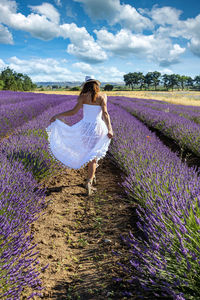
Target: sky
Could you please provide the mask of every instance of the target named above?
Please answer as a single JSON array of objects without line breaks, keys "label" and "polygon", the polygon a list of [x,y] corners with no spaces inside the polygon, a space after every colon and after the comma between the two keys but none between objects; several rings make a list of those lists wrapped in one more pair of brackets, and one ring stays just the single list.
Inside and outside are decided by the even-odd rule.
[{"label": "sky", "polygon": [[194,77],[200,74],[200,5],[198,0],[162,0],[158,1],[150,0],[133,1],[129,0],[50,0],[46,1],[38,0],[0,0],[0,71],[9,66],[14,71],[29,75],[33,82],[66,81],[79,81],[83,82],[86,74],[103,82],[123,82],[123,75],[132,72],[141,72],[145,73],[158,70],[162,74],[170,74],[174,73]]}]

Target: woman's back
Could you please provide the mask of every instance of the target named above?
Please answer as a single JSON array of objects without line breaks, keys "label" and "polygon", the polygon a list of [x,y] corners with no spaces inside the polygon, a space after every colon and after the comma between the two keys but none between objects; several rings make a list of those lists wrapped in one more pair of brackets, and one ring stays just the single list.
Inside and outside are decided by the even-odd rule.
[{"label": "woman's back", "polygon": [[94,102],[92,102],[92,96],[90,92],[86,93],[85,93],[79,96],[82,101],[83,105],[84,104],[92,105],[101,106],[103,98],[105,97],[104,94],[100,93],[97,94],[96,101]]}]

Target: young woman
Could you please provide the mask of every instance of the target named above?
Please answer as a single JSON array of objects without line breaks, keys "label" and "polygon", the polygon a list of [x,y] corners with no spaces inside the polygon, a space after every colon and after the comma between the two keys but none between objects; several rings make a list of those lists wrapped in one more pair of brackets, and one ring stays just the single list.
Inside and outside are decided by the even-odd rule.
[{"label": "young woman", "polygon": [[[50,121],[51,123],[46,129],[48,136],[50,149],[52,154],[67,167],[75,169],[78,169],[88,165],[88,173],[86,185],[87,191],[90,196],[95,189],[92,185],[93,181],[96,183],[95,171],[98,166],[98,160],[106,155],[110,143],[113,136],[113,132],[108,111],[107,110],[107,95],[100,93],[100,82],[88,76],[87,75],[76,104],[73,109],[53,116]],[[83,119],[71,126],[70,126],[63,122],[60,118],[66,116],[70,116],[76,114],[83,107]]]}]

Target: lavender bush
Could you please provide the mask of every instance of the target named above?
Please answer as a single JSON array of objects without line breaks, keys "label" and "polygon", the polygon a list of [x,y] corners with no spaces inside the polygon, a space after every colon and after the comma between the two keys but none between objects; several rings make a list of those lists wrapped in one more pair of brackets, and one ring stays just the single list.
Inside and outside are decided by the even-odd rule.
[{"label": "lavender bush", "polygon": [[1,152],[0,159],[0,243],[0,297],[6,299],[19,299],[22,289],[28,286],[35,291],[39,291],[41,288],[41,284],[38,278],[37,263],[37,255],[31,242],[30,225],[37,217],[42,210],[45,204],[45,190],[40,188],[30,172],[25,173],[22,164],[12,160],[8,161],[5,156]]},{"label": "lavender bush", "polygon": [[112,119],[113,128],[115,133],[115,137],[111,145],[111,152],[121,169],[125,172],[126,176],[123,185],[128,195],[138,200],[138,204],[137,215],[139,220],[137,224],[140,235],[132,234],[124,239],[130,247],[130,255],[129,264],[123,266],[127,273],[128,281],[139,298],[145,298],[152,297],[152,292],[155,299],[198,299],[200,296],[199,288],[200,238],[200,183],[197,174],[193,168],[188,168],[186,164],[182,163],[175,153],[173,153],[165,146],[161,142],[148,128],[120,107],[110,104],[109,109]]},{"label": "lavender bush", "polygon": [[156,111],[150,107],[142,106],[128,100],[121,101],[112,99],[111,102],[118,104],[125,109],[141,120],[146,124],[155,128],[159,130],[167,136],[171,138],[176,141],[183,150],[188,149],[194,153],[198,156],[200,156],[200,136],[199,134],[200,126],[194,122],[183,117],[175,115],[171,113],[162,111]]},{"label": "lavender bush", "polygon": [[[20,92],[4,90],[5,91],[0,91],[0,106],[6,104],[16,104],[21,102],[30,101],[36,99],[37,95],[36,97],[37,94],[29,92],[28,93],[24,92]],[[38,94],[39,99],[41,95],[42,94]],[[43,93],[42,95],[44,95]]]},{"label": "lavender bush", "polygon": [[150,99],[136,99],[126,98],[126,100],[133,102],[144,107],[148,107],[157,111],[161,111],[169,113],[172,113],[193,121],[199,124],[200,122],[200,107],[198,106],[194,106],[182,105],[172,104],[162,101]]},{"label": "lavender bush", "polygon": [[[77,98],[74,96],[57,95],[59,96],[52,95],[38,94],[31,93],[31,96],[27,93],[12,92],[12,102],[10,103],[9,97],[11,92],[6,93],[5,91],[0,91],[0,100],[3,94],[4,98],[2,99],[9,101],[5,104],[0,106],[0,138],[11,132],[18,127],[41,114],[49,108],[54,107],[62,103],[64,103]],[[17,99],[25,99],[27,97],[26,101],[17,101]]]},{"label": "lavender bush", "polygon": [[[45,129],[49,124],[50,118],[57,113],[73,108],[76,98],[72,97],[66,97],[70,101],[65,101],[57,106],[53,105],[41,114],[39,105],[35,111],[35,117],[22,125],[17,127],[10,137],[1,141],[0,150],[0,222],[1,226],[0,231],[0,297],[4,299],[20,299],[21,294],[25,288],[29,287],[35,294],[42,289],[38,271],[42,268],[38,264],[37,253],[34,252],[30,232],[30,225],[40,214],[45,206],[45,191],[40,184],[41,180],[62,168],[62,164],[55,160],[50,154],[48,146],[47,136]],[[77,116],[68,118],[67,123],[72,124],[81,118],[81,111]],[[48,96],[43,100],[48,102]]]}]

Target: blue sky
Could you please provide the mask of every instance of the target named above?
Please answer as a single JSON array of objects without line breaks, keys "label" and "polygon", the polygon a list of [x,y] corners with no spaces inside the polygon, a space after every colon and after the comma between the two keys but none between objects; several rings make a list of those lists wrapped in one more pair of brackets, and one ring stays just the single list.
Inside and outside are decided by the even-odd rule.
[{"label": "blue sky", "polygon": [[150,71],[158,71],[169,74],[174,73],[188,75],[194,77],[200,74],[199,68],[200,62],[200,7],[197,0],[162,0],[158,1],[150,0],[133,1],[127,0],[51,0],[47,1],[33,0],[0,0],[0,71],[8,66],[14,70],[29,75],[34,82],[41,81],[84,81],[85,75],[91,75],[102,81],[122,82],[124,73],[133,72],[141,72],[145,74]]}]

